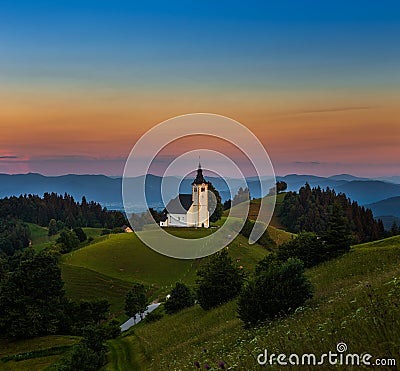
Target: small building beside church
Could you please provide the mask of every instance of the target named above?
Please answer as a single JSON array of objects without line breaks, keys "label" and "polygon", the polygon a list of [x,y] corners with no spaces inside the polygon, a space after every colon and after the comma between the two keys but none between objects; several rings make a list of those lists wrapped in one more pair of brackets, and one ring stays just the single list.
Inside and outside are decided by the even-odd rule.
[{"label": "small building beside church", "polygon": [[175,198],[169,201],[164,211],[164,215],[161,219],[160,226],[165,227],[198,227],[209,228],[208,193],[208,184],[204,178],[202,173],[202,169],[200,163],[199,164],[196,177],[192,183],[192,194],[180,194]]}]

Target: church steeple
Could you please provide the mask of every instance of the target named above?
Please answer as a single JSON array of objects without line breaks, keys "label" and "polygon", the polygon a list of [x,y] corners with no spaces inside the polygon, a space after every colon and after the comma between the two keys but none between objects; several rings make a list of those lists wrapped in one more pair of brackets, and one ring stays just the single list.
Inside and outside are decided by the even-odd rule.
[{"label": "church steeple", "polygon": [[197,184],[197,185],[201,184],[205,184],[206,182],[203,176],[202,171],[202,170],[200,162],[199,163],[197,173],[197,175],[195,179],[192,184],[193,185]]}]

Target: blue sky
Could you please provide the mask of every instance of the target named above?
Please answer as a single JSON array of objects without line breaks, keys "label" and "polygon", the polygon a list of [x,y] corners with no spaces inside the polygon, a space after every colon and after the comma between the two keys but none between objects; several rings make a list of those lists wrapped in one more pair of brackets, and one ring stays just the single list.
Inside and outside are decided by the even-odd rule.
[{"label": "blue sky", "polygon": [[[56,165],[51,171],[47,161],[37,168],[38,162],[56,158],[87,158],[87,164],[76,170],[75,163],[59,166],[61,172],[90,171],[92,162],[104,157],[104,166],[95,166],[106,173],[121,172],[122,164],[135,140],[148,129],[161,121],[176,115],[192,112],[213,112],[237,119],[250,128],[269,148],[281,173],[290,171],[290,164],[319,162],[344,164],[344,171],[354,170],[359,164],[363,169],[361,175],[376,173],[377,168],[388,165],[388,173],[398,173],[392,160],[396,152],[395,140],[399,139],[396,103],[399,97],[400,75],[400,1],[201,1],[0,1],[0,126],[4,139],[0,146],[0,172],[41,171],[57,172]],[[374,155],[383,154],[372,170],[367,168],[374,160],[365,155],[366,147],[374,148]],[[284,150],[286,136],[294,130],[298,134],[287,140],[300,143]],[[314,113],[310,120],[292,116],[303,112]],[[117,171],[108,167],[109,160],[122,162]],[[26,166],[3,156],[16,156],[32,166]],[[308,147],[310,138],[318,144],[313,153]],[[330,146],[329,139],[335,129],[337,135]],[[340,171],[339,166],[326,168],[331,172]],[[294,171],[305,172],[311,169],[295,167]],[[126,134],[128,129],[133,132],[128,142]],[[110,138],[109,127],[116,128]],[[342,138],[355,137],[351,143]],[[43,143],[43,135],[52,141]],[[330,118],[322,112],[332,112]],[[346,148],[338,154],[336,148]],[[384,129],[380,135],[376,127]],[[347,112],[345,117],[337,112]]]}]

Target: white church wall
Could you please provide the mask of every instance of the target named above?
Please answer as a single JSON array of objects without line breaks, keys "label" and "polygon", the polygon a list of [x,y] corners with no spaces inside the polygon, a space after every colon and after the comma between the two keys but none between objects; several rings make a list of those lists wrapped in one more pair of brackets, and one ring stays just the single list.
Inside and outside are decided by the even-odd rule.
[{"label": "white church wall", "polygon": [[186,227],[187,225],[187,215],[185,214],[168,214],[168,225],[171,226],[182,227]]}]

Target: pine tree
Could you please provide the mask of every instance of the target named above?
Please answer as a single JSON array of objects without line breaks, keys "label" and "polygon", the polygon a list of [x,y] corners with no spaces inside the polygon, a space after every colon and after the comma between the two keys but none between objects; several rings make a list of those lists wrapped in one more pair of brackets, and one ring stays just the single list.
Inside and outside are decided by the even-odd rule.
[{"label": "pine tree", "polygon": [[342,207],[338,203],[334,203],[331,209],[328,222],[327,230],[323,235],[323,239],[325,243],[325,247],[330,257],[334,257],[346,252],[350,250],[351,240],[352,240],[350,232],[348,225],[348,221],[343,214]]}]

